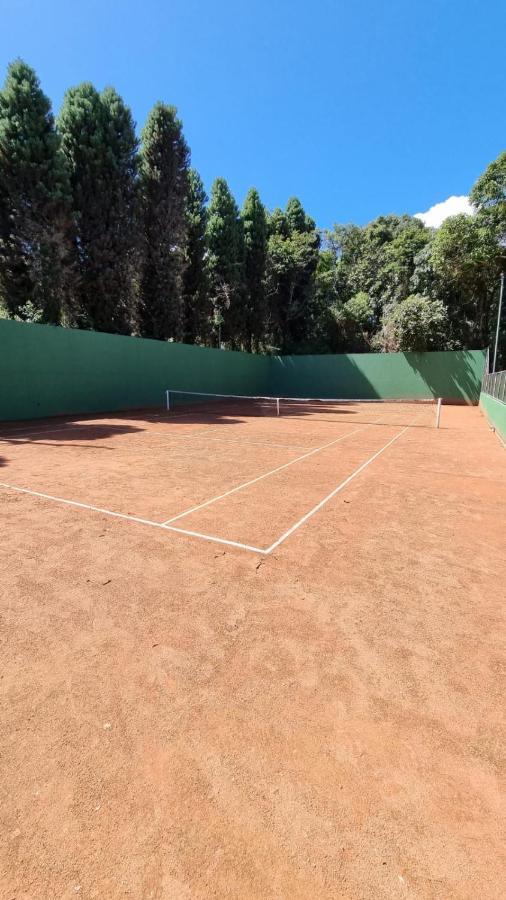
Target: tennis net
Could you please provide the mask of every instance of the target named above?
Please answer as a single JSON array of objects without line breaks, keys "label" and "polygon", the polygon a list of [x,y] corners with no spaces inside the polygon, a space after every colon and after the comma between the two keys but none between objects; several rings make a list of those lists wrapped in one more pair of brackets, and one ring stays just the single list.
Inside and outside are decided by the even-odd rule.
[{"label": "tennis net", "polygon": [[166,393],[166,408],[169,413],[191,417],[246,418],[253,416],[303,418],[326,422],[375,424],[382,425],[409,425],[421,427],[439,427],[441,408],[441,400],[437,398],[423,399],[351,399],[329,398],[302,398],[193,392],[168,389]]}]

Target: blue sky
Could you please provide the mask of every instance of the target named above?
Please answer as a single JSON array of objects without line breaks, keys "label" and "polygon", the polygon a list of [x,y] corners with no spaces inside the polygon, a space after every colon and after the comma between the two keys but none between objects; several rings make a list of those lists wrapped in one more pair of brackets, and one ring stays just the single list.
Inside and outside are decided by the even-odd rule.
[{"label": "blue sky", "polygon": [[318,4],[303,0],[185,0],[145,1],[95,0],[0,0],[0,68],[2,81],[7,63],[19,55],[35,68],[57,112],[66,87],[90,79],[99,88],[112,83],[130,105],[140,130],[151,105],[158,99],[177,105],[196,166],[208,189],[216,176],[226,177],[240,204],[249,186],[256,186],[268,208],[283,204],[295,193],[321,228],[348,221],[363,223],[382,213],[420,212],[452,195],[466,195],[481,170],[506,147],[504,43],[506,32],[505,0],[319,0]]}]

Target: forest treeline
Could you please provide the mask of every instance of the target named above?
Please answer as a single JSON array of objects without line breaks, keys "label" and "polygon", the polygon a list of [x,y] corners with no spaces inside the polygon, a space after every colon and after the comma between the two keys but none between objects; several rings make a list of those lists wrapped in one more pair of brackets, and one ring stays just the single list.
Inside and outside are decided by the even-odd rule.
[{"label": "forest treeline", "polygon": [[501,239],[506,233],[506,151],[491,163],[470,192],[476,215],[450,217],[435,231],[409,215],[382,215],[364,227],[337,224],[331,231],[320,231],[295,196],[282,209],[266,210],[256,189],[250,189],[240,209],[224,178],[215,179],[208,199],[201,178],[191,166],[189,149],[175,108],[160,102],[153,107],[138,139],[131,111],[111,86],[100,92],[89,82],[67,90],[57,119],[33,69],[19,59],[10,65],[0,97],[0,315],[23,320],[262,352],[344,352],[478,348],[488,345],[496,322],[499,275],[504,262]]}]

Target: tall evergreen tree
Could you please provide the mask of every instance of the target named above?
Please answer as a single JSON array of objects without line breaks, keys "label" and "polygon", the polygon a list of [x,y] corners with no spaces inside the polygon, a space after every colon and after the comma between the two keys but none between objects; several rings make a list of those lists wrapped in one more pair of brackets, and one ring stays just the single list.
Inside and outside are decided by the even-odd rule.
[{"label": "tall evergreen tree", "polygon": [[62,313],[67,314],[70,304],[71,226],[69,180],[49,101],[42,91],[35,71],[19,59],[9,66],[5,83],[0,95],[0,298],[10,315],[42,322],[59,323]]},{"label": "tall evergreen tree", "polygon": [[291,234],[295,233],[304,234],[315,230],[315,224],[314,220],[307,216],[298,198],[293,197],[288,200],[285,215],[288,226],[288,229]]},{"label": "tall evergreen tree", "polygon": [[142,133],[140,176],[142,247],[140,314],[140,330],[144,336],[161,339],[181,338],[184,330],[183,276],[185,263],[186,227],[186,203],[189,185],[188,174],[190,154],[175,107],[157,103],[151,111]]},{"label": "tall evergreen tree", "polygon": [[246,344],[247,320],[244,284],[244,238],[242,224],[237,205],[225,179],[217,178],[212,186],[210,203],[208,211],[207,236],[210,289],[210,295],[214,310],[215,322],[221,322],[221,339],[233,348],[238,348]]},{"label": "tall evergreen tree", "polygon": [[268,236],[277,235],[286,239],[289,235],[290,231],[287,218],[286,213],[277,206],[272,212],[268,220]]},{"label": "tall evergreen tree", "polygon": [[91,83],[84,83],[67,91],[58,121],[58,127],[62,137],[62,147],[68,162],[70,172],[76,228],[76,249],[79,273],[77,292],[79,300],[78,323],[100,331],[130,333],[134,316],[135,230],[135,203],[137,160],[137,141],[131,113],[114,89],[108,87],[100,95]]},{"label": "tall evergreen tree", "polygon": [[246,332],[246,349],[258,348],[264,337],[266,315],[265,300],[265,280],[267,249],[267,220],[265,208],[262,204],[257,189],[251,188],[246,197],[241,214],[244,233],[244,273],[247,309]]},{"label": "tall evergreen tree", "polygon": [[183,278],[184,323],[184,340],[188,343],[207,343],[211,326],[212,306],[209,299],[206,256],[207,197],[202,180],[196,170],[190,169],[188,176],[188,193],[186,207],[186,260]]}]

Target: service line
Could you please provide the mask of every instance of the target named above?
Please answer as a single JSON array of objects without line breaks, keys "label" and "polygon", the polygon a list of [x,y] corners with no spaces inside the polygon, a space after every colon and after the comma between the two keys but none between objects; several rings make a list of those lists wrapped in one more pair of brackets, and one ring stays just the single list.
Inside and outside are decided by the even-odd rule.
[{"label": "service line", "polygon": [[[246,439],[231,439],[220,437],[209,437],[209,428],[176,434],[168,432],[160,432],[147,429],[141,429],[136,432],[120,432],[121,426],[111,426],[119,429],[106,436],[114,439],[119,436],[139,437],[160,436],[169,441],[165,446],[171,447],[171,441],[178,441],[204,435],[208,441],[216,443],[232,443],[246,445],[255,445],[290,450],[305,450],[310,449],[299,445],[292,445],[262,441],[253,441]],[[18,437],[0,437],[0,443],[19,444],[33,444],[37,446],[39,442],[27,440],[29,438],[43,434],[51,434],[62,431],[85,430],[87,426],[83,424],[77,424],[26,433]],[[93,422],[87,427],[110,429],[109,425]],[[211,430],[212,434],[216,433],[220,428]],[[90,446],[93,439],[87,439]],[[124,446],[116,449],[123,450]],[[82,441],[86,441],[85,436]]]},{"label": "service line", "polygon": [[187,516],[212,504],[252,485],[281,471],[326,449],[353,435],[363,431],[372,426],[368,424],[360,428],[347,433],[334,440],[323,445],[315,448],[294,459],[287,462],[265,473],[259,475],[223,493],[190,508],[166,520],[163,524],[168,524]]}]

